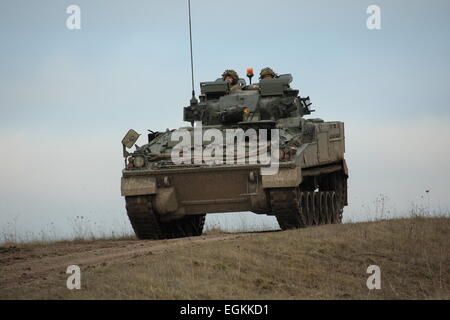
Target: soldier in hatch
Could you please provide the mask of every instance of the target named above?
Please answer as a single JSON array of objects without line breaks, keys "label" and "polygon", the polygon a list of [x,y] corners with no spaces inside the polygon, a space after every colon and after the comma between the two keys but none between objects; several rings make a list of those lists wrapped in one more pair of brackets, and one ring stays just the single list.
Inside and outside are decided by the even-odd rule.
[{"label": "soldier in hatch", "polygon": [[278,76],[271,68],[267,67],[261,70],[259,79],[270,79],[277,78]]},{"label": "soldier in hatch", "polygon": [[236,71],[232,70],[225,70],[223,74],[222,75],[222,80],[230,83],[230,89],[233,90],[237,90],[241,89],[239,83],[238,85],[239,77]]},{"label": "soldier in hatch", "polygon": [[[278,78],[278,76],[271,68],[268,67],[261,69],[259,80],[266,79],[271,79]],[[246,89],[259,89],[260,87],[260,86],[257,82],[256,84],[252,84],[246,87]]]}]

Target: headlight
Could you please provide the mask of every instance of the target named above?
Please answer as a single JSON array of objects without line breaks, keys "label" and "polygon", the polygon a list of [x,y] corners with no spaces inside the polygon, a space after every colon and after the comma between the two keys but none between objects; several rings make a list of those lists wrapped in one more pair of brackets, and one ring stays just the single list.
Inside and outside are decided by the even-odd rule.
[{"label": "headlight", "polygon": [[145,164],[145,160],[143,156],[137,156],[133,158],[135,159],[134,160],[133,163],[136,168],[140,168],[144,166]]}]

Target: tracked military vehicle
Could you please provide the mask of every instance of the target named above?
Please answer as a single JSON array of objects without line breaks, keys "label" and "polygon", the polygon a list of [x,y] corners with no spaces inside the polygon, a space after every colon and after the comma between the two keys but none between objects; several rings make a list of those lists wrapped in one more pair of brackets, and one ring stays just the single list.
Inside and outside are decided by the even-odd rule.
[{"label": "tracked military vehicle", "polygon": [[[149,132],[147,145],[135,146],[139,134],[131,129],[122,141],[125,166],[122,173],[121,194],[125,197],[127,214],[138,239],[158,239],[201,235],[206,214],[250,211],[255,213],[275,216],[282,230],[342,222],[343,209],[347,204],[347,183],[348,173],[344,156],[345,146],[344,123],[336,121],[327,122],[320,119],[305,119],[312,111],[309,97],[301,97],[298,90],[291,88],[292,76],[286,73],[273,79],[263,79],[257,84],[247,85],[245,79],[239,79],[239,90],[231,90],[229,83],[221,80],[200,83],[201,93],[199,100],[194,96],[189,105],[184,108],[184,120],[190,123],[187,127],[163,132]],[[240,135],[243,156],[231,154],[227,147],[234,151],[239,147],[238,134],[233,140],[219,139],[217,135],[231,129],[235,132],[250,132],[254,135]],[[264,141],[273,162],[277,162],[276,170],[267,170],[274,164],[261,161],[261,149],[251,149],[252,140]],[[199,131],[202,143],[194,142],[195,131]],[[203,157],[207,152],[211,156],[215,156],[215,161],[208,161]],[[183,135],[189,140],[176,150]],[[214,140],[208,130],[216,135]],[[178,156],[187,161],[180,162]],[[260,132],[265,132],[265,139]]]}]

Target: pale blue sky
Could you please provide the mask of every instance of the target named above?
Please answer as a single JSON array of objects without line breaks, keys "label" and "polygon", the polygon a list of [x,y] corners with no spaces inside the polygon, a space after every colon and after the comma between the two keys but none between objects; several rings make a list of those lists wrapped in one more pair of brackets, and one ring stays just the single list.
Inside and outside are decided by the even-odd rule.
[{"label": "pale blue sky", "polygon": [[[36,230],[43,224],[56,221],[61,225],[73,215],[89,215],[95,220],[121,219],[125,213],[119,191],[121,161],[120,140],[127,129],[134,128],[143,133],[147,128],[159,130],[185,125],[182,121],[182,108],[189,103],[190,89],[187,1],[42,0],[38,1],[0,0],[0,156],[0,225],[17,215]],[[235,68],[243,77],[246,67],[260,68],[270,66],[280,73],[293,73],[295,86],[304,95],[309,95],[317,111],[314,117],[346,121],[347,156],[351,172],[350,191],[352,206],[347,210],[349,218],[362,219],[361,206],[368,205],[381,193],[387,194],[398,211],[405,211],[411,201],[418,202],[425,188],[432,188],[432,204],[448,208],[450,204],[448,185],[449,137],[450,5],[449,0],[379,1],[352,0],[290,1],[220,1],[192,0],[195,72],[196,83],[217,78],[225,69]],[[381,30],[369,31],[366,27],[366,9],[372,3],[381,7]],[[71,31],[66,28],[66,9],[72,3],[81,7],[81,30]]]}]

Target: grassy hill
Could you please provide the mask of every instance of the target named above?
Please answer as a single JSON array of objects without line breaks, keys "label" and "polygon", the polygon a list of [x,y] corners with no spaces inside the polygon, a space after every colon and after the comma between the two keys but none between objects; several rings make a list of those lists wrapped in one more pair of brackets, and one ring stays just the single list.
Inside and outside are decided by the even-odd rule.
[{"label": "grassy hill", "polygon": [[[282,232],[265,232],[218,238],[210,242],[207,235],[202,242],[190,239],[155,241],[130,241],[126,243],[107,241],[108,246],[122,245],[130,254],[106,261],[92,260],[80,265],[82,272],[82,289],[70,291],[64,286],[67,276],[64,270],[55,269],[31,279],[18,278],[17,283],[1,286],[8,279],[0,277],[0,298],[113,299],[367,299],[450,299],[450,218],[411,218],[405,219],[323,226]],[[369,265],[378,265],[381,271],[381,290],[368,290],[366,283],[369,276],[366,272]],[[60,253],[70,252],[75,244],[66,243]],[[39,250],[31,245],[20,245],[18,250]],[[143,249],[134,251],[126,248],[129,244]],[[76,243],[77,249],[82,251],[83,244]],[[46,250],[40,245],[39,252]],[[9,260],[0,264],[13,263]]]}]

